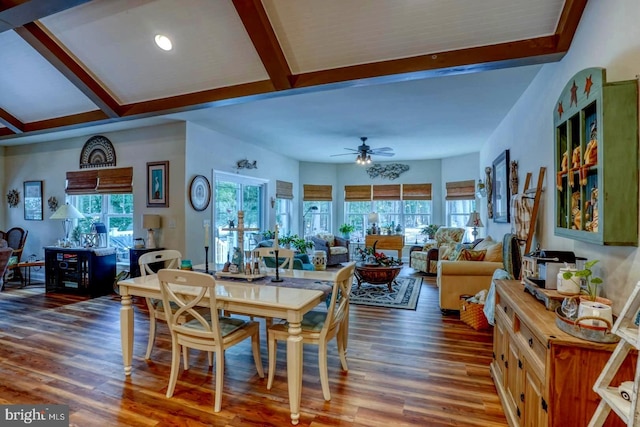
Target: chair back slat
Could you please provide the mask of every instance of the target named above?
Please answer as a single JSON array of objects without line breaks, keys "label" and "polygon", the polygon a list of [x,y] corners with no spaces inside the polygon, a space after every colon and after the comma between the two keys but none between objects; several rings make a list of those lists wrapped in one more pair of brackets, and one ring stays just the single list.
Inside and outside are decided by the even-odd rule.
[{"label": "chair back slat", "polygon": [[349,299],[355,270],[355,264],[351,264],[338,271],[334,282],[326,319],[321,334],[327,334],[331,331],[339,327],[348,312]]},{"label": "chair back slat", "polygon": [[[219,325],[215,294],[215,279],[209,274],[177,269],[161,269],[158,273],[167,323],[171,331],[183,335],[207,339],[213,339],[219,342],[223,342]],[[180,322],[180,316],[194,319],[188,323],[198,321],[200,328]],[[208,319],[202,314],[203,310],[198,308],[206,305],[210,307]],[[203,302],[206,298],[209,302]]]},{"label": "chair back slat", "polygon": [[149,274],[155,274],[151,267],[151,264],[162,262],[164,263],[164,268],[169,268],[178,269],[181,264],[181,258],[182,256],[180,252],[176,250],[157,250],[159,251],[148,252],[140,256],[138,262],[141,275],[142,276]]},{"label": "chair back slat", "polygon": [[[256,248],[253,252],[257,252],[259,257],[264,261],[265,258],[274,258],[274,265],[277,264],[280,269],[292,271],[294,262],[294,251],[289,249],[283,248],[278,248],[278,259],[275,258],[275,249],[267,247],[263,247],[261,248]],[[280,264],[279,262],[280,258],[284,260]]]}]

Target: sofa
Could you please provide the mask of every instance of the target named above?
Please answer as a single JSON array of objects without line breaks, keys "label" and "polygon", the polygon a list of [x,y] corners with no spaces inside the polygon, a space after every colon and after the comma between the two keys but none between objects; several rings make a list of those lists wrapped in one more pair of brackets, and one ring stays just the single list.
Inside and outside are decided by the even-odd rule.
[{"label": "sofa", "polygon": [[349,261],[349,240],[330,234],[322,234],[322,233],[310,238],[314,245],[314,250],[319,251],[324,251],[326,254],[328,266],[335,265]]},{"label": "sofa", "polygon": [[449,227],[441,227],[435,232],[434,240],[425,242],[422,247],[416,246],[412,247],[410,251],[409,266],[415,269],[423,272],[429,275],[436,275],[436,269],[439,258],[439,248],[448,245],[451,249],[457,244],[462,242],[465,232],[465,228]]},{"label": "sofa", "polygon": [[[495,241],[489,236],[469,248],[457,248],[464,259],[460,259],[460,255],[454,255],[457,259],[442,259],[437,262],[437,285],[439,289],[439,306],[443,313],[460,309],[460,295],[474,295],[483,290],[488,290],[491,284],[492,277],[496,269],[504,269],[514,278],[520,278],[521,256],[517,238],[512,234],[506,234],[501,241]],[[475,260],[469,260],[475,257]]]}]

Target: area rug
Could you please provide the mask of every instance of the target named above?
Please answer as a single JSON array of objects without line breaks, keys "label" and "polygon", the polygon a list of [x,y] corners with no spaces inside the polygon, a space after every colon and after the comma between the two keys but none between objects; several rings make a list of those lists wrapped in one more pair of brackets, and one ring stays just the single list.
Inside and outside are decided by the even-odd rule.
[{"label": "area rug", "polygon": [[350,303],[360,305],[415,310],[420,292],[422,281],[422,277],[398,277],[392,287],[394,292],[389,292],[387,285],[374,285],[363,282],[358,290],[355,279],[350,296]]}]

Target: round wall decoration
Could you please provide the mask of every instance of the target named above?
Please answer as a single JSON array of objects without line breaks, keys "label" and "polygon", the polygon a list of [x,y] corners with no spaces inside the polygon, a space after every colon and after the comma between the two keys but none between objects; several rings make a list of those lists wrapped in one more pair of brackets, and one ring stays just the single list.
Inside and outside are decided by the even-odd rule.
[{"label": "round wall decoration", "polygon": [[116,166],[116,156],[114,148],[110,140],[105,137],[100,135],[96,135],[88,139],[84,145],[80,157],[80,168],[88,168],[101,167]]},{"label": "round wall decoration", "polygon": [[202,211],[206,209],[209,205],[211,198],[211,189],[210,184],[208,180],[205,176],[201,175],[196,175],[191,182],[189,192],[189,199],[192,206],[196,211]]},{"label": "round wall decoration", "polygon": [[18,204],[20,200],[20,194],[18,190],[14,189],[13,189],[8,192],[7,197],[7,201],[9,205],[9,207],[16,207]]}]

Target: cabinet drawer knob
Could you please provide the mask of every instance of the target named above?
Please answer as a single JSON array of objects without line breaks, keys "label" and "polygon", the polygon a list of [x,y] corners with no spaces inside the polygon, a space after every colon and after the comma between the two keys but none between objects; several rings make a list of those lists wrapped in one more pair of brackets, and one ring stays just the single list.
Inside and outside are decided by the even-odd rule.
[{"label": "cabinet drawer knob", "polygon": [[507,313],[508,309],[507,310],[507,306],[504,306],[503,309],[504,313]]},{"label": "cabinet drawer knob", "polygon": [[529,347],[531,347],[532,349],[533,345],[533,339],[531,338],[529,338],[528,343]]},{"label": "cabinet drawer knob", "polygon": [[521,402],[524,402],[525,398],[525,396],[523,392],[522,394],[521,392],[520,397]]}]

